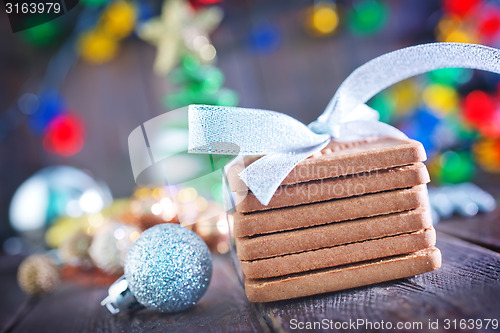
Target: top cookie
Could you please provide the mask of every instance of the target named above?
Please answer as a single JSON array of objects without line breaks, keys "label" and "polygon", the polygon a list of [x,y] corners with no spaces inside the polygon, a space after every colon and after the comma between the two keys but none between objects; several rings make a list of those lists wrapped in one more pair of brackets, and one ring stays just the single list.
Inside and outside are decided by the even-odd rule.
[{"label": "top cookie", "polygon": [[[409,139],[404,140],[384,137],[382,138],[372,138],[354,142],[336,142],[332,141],[321,151],[303,161],[296,166],[280,185],[289,185],[321,179],[337,177],[391,168],[426,161],[426,154],[421,142]],[[228,171],[227,178],[230,189],[234,192],[243,191],[248,191],[248,186],[237,176],[241,171],[260,157],[245,157],[239,162],[231,166]]]}]

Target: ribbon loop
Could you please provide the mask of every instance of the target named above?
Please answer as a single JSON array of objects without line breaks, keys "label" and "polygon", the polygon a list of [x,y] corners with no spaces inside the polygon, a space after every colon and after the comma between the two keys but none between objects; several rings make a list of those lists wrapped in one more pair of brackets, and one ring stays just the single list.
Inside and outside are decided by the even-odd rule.
[{"label": "ribbon loop", "polygon": [[[201,105],[189,105],[189,143],[188,148],[190,153],[229,154],[240,155],[262,155],[274,153],[285,153],[315,146],[327,140],[330,136],[317,134],[308,129],[304,124],[289,116],[276,112],[263,110]],[[219,143],[229,143],[236,146],[240,149],[221,147]]]}]

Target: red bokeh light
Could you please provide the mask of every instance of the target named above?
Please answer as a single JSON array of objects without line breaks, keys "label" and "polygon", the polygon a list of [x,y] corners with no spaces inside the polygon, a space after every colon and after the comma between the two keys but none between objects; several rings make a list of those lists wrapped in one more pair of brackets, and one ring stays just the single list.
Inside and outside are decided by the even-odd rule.
[{"label": "red bokeh light", "polygon": [[64,156],[71,156],[79,152],[83,148],[84,142],[84,134],[85,130],[82,121],[77,117],[73,115],[64,114],[58,116],[51,120],[45,132],[45,135],[43,141],[44,148],[49,152],[58,154]]},{"label": "red bokeh light", "polygon": [[487,38],[491,38],[498,34],[500,30],[500,10],[492,10],[485,13],[483,17],[480,19],[478,28],[481,35]]},{"label": "red bokeh light", "polygon": [[498,101],[493,97],[482,91],[476,90],[468,94],[465,98],[463,104],[463,115],[467,122],[481,132],[481,134],[487,137],[496,137],[500,135],[500,113],[497,109]]},{"label": "red bokeh light", "polygon": [[457,16],[462,17],[466,16],[470,11],[480,3],[481,3],[481,0],[444,0],[443,3],[443,9],[446,13]]},{"label": "red bokeh light", "polygon": [[214,5],[218,3],[222,2],[222,0],[189,0],[189,2],[194,9],[198,9],[201,7],[207,6]]}]

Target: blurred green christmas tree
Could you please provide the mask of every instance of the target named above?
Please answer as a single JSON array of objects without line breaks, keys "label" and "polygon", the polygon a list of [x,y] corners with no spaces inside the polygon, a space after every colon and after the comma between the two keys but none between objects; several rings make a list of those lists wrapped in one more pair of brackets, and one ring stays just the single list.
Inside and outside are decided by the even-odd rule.
[{"label": "blurred green christmas tree", "polygon": [[168,93],[164,96],[163,103],[167,109],[173,109],[191,104],[202,104],[226,106],[236,106],[238,103],[238,95],[233,91],[223,87],[224,81],[224,75],[218,68],[210,65],[202,65],[196,57],[189,55],[185,55],[181,60],[180,65],[171,72],[167,78],[178,87],[175,91]]}]

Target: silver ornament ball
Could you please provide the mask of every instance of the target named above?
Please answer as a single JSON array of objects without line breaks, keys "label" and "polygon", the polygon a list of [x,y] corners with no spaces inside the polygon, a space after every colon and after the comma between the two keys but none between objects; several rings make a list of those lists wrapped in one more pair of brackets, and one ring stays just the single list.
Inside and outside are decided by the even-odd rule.
[{"label": "silver ornament ball", "polygon": [[204,294],[210,282],[212,271],[212,262],[210,252],[206,244],[192,231],[179,225],[166,223],[158,225],[144,231],[129,251],[124,270],[130,289],[135,296],[138,302],[148,308],[163,312],[177,312],[185,310],[195,304]]}]

